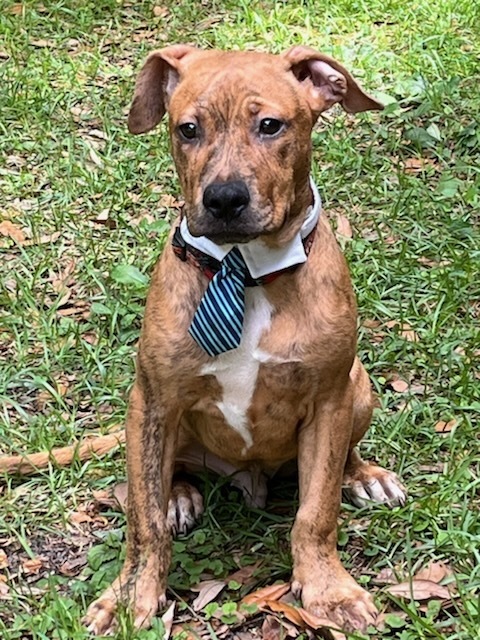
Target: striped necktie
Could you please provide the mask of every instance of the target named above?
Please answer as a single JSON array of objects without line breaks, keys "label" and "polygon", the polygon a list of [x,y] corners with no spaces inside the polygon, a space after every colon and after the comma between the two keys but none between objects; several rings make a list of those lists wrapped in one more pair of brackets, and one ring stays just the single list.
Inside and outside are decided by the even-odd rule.
[{"label": "striped necktie", "polygon": [[241,340],[245,308],[245,282],[247,267],[238,248],[233,248],[221,262],[221,267],[210,282],[206,291],[196,311],[189,329],[189,333],[201,348],[210,356],[215,356],[238,347]]}]

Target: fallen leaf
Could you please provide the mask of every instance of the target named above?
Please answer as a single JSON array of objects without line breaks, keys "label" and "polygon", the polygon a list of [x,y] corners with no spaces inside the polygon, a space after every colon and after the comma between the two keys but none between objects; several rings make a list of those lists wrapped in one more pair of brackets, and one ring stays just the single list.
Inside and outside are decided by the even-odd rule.
[{"label": "fallen leaf", "polygon": [[399,393],[403,393],[407,391],[409,389],[409,385],[406,381],[399,379],[398,379],[391,381],[389,384],[393,390]]},{"label": "fallen leaf", "polygon": [[406,173],[418,173],[425,170],[427,168],[432,168],[437,171],[438,169],[438,164],[433,160],[429,158],[408,158],[404,163],[404,169]]},{"label": "fallen leaf", "polygon": [[283,640],[284,635],[281,623],[277,619],[272,616],[266,616],[261,629],[261,634],[262,640]]},{"label": "fallen leaf", "polygon": [[40,570],[43,566],[43,560],[39,557],[35,557],[37,558],[27,559],[22,562],[22,566],[25,573],[35,574],[39,573]]},{"label": "fallen leaf", "polygon": [[164,632],[161,640],[168,640],[170,636],[173,624],[175,609],[176,602],[174,600],[171,604],[161,618],[164,626]]},{"label": "fallen leaf", "polygon": [[231,581],[234,581],[242,585],[248,584],[252,582],[254,572],[257,570],[261,563],[259,560],[257,563],[243,567],[229,575],[225,580],[227,584]]},{"label": "fallen leaf", "polygon": [[93,490],[92,493],[93,497],[98,504],[98,505],[107,507],[112,508],[118,507],[118,500],[114,497],[110,491],[104,490]]},{"label": "fallen leaf", "polygon": [[404,329],[406,330],[401,330],[400,333],[401,337],[402,337],[408,341],[414,342],[418,342],[419,338],[415,331],[411,329]]},{"label": "fallen leaf", "polygon": [[414,577],[415,580],[427,580],[439,584],[443,580],[448,577],[452,576],[454,573],[453,569],[447,564],[442,562],[431,562],[417,572]]},{"label": "fallen leaf", "polygon": [[0,223],[0,234],[13,240],[18,244],[24,245],[26,237],[23,231],[17,226],[9,220],[5,220]]},{"label": "fallen leaf", "polygon": [[288,620],[298,626],[302,626],[303,619],[298,610],[298,608],[292,606],[292,605],[274,600],[267,600],[262,608],[267,608],[276,613],[280,613],[284,615]]},{"label": "fallen leaf", "polygon": [[457,424],[457,420],[453,419],[447,422],[443,421],[441,421],[437,422],[434,428],[437,433],[445,434],[446,433],[450,433],[454,428]]},{"label": "fallen leaf", "polygon": [[289,591],[290,587],[288,583],[280,583],[258,589],[252,593],[247,595],[242,599],[242,603],[247,604],[255,604],[259,607],[264,606],[266,601],[272,601],[277,600]]},{"label": "fallen leaf", "polygon": [[31,246],[51,243],[55,242],[60,236],[62,232],[55,232],[51,234],[47,234],[40,236],[36,238],[29,239],[23,242],[23,246]]},{"label": "fallen leaf", "polygon": [[390,586],[386,588],[386,591],[392,595],[402,598],[406,598],[420,601],[432,599],[440,599],[446,601],[451,600],[451,595],[447,587],[435,583],[429,580],[419,580],[415,578],[410,582],[405,582]]},{"label": "fallen leaf", "polygon": [[82,569],[86,566],[87,562],[87,553],[85,552],[74,558],[65,562],[61,566],[59,570],[61,574],[66,576],[71,577],[78,575]]},{"label": "fallen leaf", "polygon": [[391,568],[385,567],[379,572],[375,578],[373,578],[373,583],[377,585],[385,585],[398,584],[398,581],[394,572]]},{"label": "fallen leaf", "polygon": [[327,618],[320,617],[313,614],[309,612],[302,608],[299,608],[298,611],[307,626],[315,630],[323,628],[328,628],[330,632],[336,640],[346,640],[346,637],[340,631],[335,623]]},{"label": "fallen leaf", "polygon": [[173,196],[169,194],[164,194],[159,200],[158,204],[160,207],[171,208],[179,208],[182,206],[183,202],[178,200]]},{"label": "fallen leaf", "polygon": [[128,491],[128,482],[124,482],[116,485],[113,490],[113,495],[116,500],[118,505],[122,511],[126,512],[126,507]]},{"label": "fallen leaf", "polygon": [[44,39],[37,39],[35,40],[31,40],[30,43],[33,46],[40,48],[55,47],[55,43],[53,41]]},{"label": "fallen leaf", "polygon": [[91,145],[88,147],[89,153],[89,155],[93,163],[100,168],[103,168],[103,164],[104,164],[102,159],[96,152]]},{"label": "fallen leaf", "polygon": [[6,552],[2,549],[0,549],[0,570],[3,569],[7,568],[9,564],[8,559]]},{"label": "fallen leaf", "polygon": [[25,6],[21,3],[15,3],[8,8],[8,13],[15,15],[19,15],[19,14],[23,13],[24,7]]},{"label": "fallen leaf", "polygon": [[92,129],[88,131],[88,135],[91,136],[104,140],[108,140],[108,137],[104,131],[97,129]]},{"label": "fallen leaf", "polygon": [[69,517],[69,521],[73,524],[81,524],[87,522],[87,523],[92,522],[93,518],[84,511],[76,511],[72,513],[71,513]]},{"label": "fallen leaf", "polygon": [[8,584],[6,584],[6,577],[2,575],[0,575],[0,598],[8,596],[10,588]]},{"label": "fallen leaf", "polygon": [[337,212],[336,215],[336,221],[337,225],[336,230],[337,234],[346,238],[352,238],[353,234],[351,225],[348,219],[341,213]]},{"label": "fallen leaf", "polygon": [[227,584],[223,581],[215,580],[206,580],[198,585],[199,590],[198,595],[194,600],[192,604],[193,609],[197,612],[202,610],[206,605],[213,601],[224,588]]},{"label": "fallen leaf", "polygon": [[155,17],[166,17],[169,13],[169,12],[168,8],[159,6],[154,6],[153,9],[153,13]]}]

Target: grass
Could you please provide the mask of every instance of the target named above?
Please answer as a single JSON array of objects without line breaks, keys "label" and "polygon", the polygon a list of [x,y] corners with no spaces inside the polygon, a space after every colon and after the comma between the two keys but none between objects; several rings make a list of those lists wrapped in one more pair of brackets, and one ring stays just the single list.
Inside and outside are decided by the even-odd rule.
[{"label": "grass", "polygon": [[[328,211],[349,217],[354,237],[344,241],[359,302],[361,355],[381,396],[382,410],[377,412],[362,452],[401,473],[411,495],[405,507],[390,511],[380,506],[359,511],[345,504],[340,533],[340,552],[350,571],[375,594],[379,607],[387,613],[385,629],[371,632],[375,638],[474,640],[480,627],[479,482],[478,414],[480,409],[479,348],[480,285],[478,71],[480,8],[467,0],[392,0],[276,2],[159,2],[103,0],[79,3],[69,0],[18,3],[0,0],[0,149],[0,218],[11,231],[0,237],[0,400],[0,451],[6,453],[44,450],[114,428],[123,422],[149,273],[161,250],[169,222],[174,219],[179,188],[168,150],[165,124],[149,136],[131,137],[126,133],[125,118],[136,72],[147,52],[163,44],[184,41],[204,47],[253,48],[280,51],[300,41],[338,57],[372,93],[389,103],[379,115],[325,117],[314,134],[314,172]],[[115,452],[105,457],[24,478],[2,478],[0,489],[0,630],[3,640],[56,638],[74,640],[88,637],[79,620],[88,603],[119,570],[125,521],[114,509],[101,510],[92,492],[106,490],[124,477],[124,452]],[[294,513],[295,489],[277,483],[267,512],[248,511],[235,490],[206,478],[207,512],[195,531],[176,542],[170,585],[180,599],[179,619],[189,620],[190,587],[205,573],[220,578],[261,558],[258,583],[289,579],[288,533]],[[390,597],[373,579],[386,567],[406,579],[432,560],[442,560],[455,570],[456,596],[451,607]],[[245,588],[235,585],[218,597],[224,621]],[[133,632],[123,615],[117,638],[160,638],[161,623],[152,631]],[[208,610],[196,615],[212,638],[218,633]],[[456,420],[453,430],[439,435],[434,425]],[[29,240],[26,244],[11,239],[12,228]],[[226,635],[233,638],[238,629],[232,625]]]}]

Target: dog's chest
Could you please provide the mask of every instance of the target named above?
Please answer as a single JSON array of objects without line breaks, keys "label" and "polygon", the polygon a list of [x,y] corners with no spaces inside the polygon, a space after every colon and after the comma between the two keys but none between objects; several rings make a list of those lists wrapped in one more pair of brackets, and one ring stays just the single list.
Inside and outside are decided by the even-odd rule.
[{"label": "dog's chest", "polygon": [[269,355],[259,350],[259,344],[262,337],[270,328],[272,320],[273,307],[260,287],[246,289],[245,306],[245,317],[241,343],[238,348],[215,357],[210,364],[202,366],[201,375],[214,375],[222,389],[222,399],[216,402],[216,406],[221,412],[226,423],[241,436],[245,444],[245,451],[252,447],[253,441],[248,414],[256,386],[260,364],[269,359]]}]

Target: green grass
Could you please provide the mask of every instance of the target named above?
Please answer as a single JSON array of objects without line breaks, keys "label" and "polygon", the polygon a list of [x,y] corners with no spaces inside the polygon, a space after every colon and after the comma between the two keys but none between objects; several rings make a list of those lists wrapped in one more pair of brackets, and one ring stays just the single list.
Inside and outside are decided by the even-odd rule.
[{"label": "green grass", "polygon": [[[360,351],[383,403],[361,450],[402,475],[411,495],[405,507],[390,511],[380,506],[360,511],[344,506],[339,546],[346,565],[374,594],[382,611],[401,613],[373,638],[474,640],[480,627],[479,480],[478,418],[480,407],[479,351],[480,339],[479,95],[480,7],[467,0],[362,0],[286,2],[162,2],[163,16],[154,16],[153,2],[46,0],[21,4],[0,0],[0,222],[8,220],[33,241],[24,247],[1,235],[0,296],[0,452],[35,451],[62,445],[123,423],[149,273],[162,248],[179,189],[169,152],[165,124],[149,136],[133,137],[126,133],[125,118],[136,72],[147,52],[163,44],[184,41],[205,47],[256,48],[278,52],[300,41],[340,58],[371,92],[390,104],[383,113],[352,118],[341,113],[323,119],[314,134],[314,171],[327,211],[341,211],[351,221],[355,234],[345,247],[357,293],[361,320]],[[91,494],[124,478],[124,454],[117,452],[97,460],[24,478],[4,478],[0,485],[0,549],[0,585],[7,579],[8,595],[0,595],[0,632],[3,640],[88,637],[79,622],[87,604],[120,569],[124,517],[110,510],[100,512]],[[295,490],[277,483],[267,512],[249,511],[234,490],[208,479],[206,485],[208,511],[196,530],[176,543],[170,585],[187,603],[192,599],[189,589],[202,572],[221,577],[260,558],[259,584],[289,577],[288,533],[294,513]],[[372,580],[386,566],[406,578],[433,559],[445,561],[455,570],[457,595],[451,608],[390,599]],[[159,638],[159,631],[132,632],[124,615],[118,638]],[[456,419],[456,428],[446,436],[435,433],[435,423]],[[398,377],[410,384],[406,393],[395,392],[390,383]],[[238,590],[226,590],[218,602],[238,601]],[[38,573],[28,572],[27,558],[43,561]],[[404,331],[414,331],[417,341],[407,340]],[[185,620],[190,614],[186,604],[179,605]],[[422,157],[425,167],[411,171]]]}]

